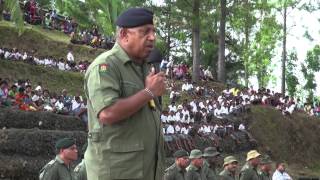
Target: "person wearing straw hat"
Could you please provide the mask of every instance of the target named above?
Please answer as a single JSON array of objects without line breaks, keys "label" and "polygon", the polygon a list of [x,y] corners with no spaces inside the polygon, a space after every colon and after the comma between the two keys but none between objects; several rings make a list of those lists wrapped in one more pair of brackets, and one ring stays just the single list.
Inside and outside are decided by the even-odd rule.
[{"label": "person wearing straw hat", "polygon": [[186,169],[189,164],[189,156],[188,152],[182,149],[177,151],[176,151],[173,156],[175,157],[175,163],[165,170],[164,180],[185,180],[186,178]]},{"label": "person wearing straw hat", "polygon": [[269,156],[268,157],[267,155],[262,158],[261,159],[260,164],[260,168],[258,172],[260,179],[261,180],[271,180],[272,178],[272,176],[270,172],[271,172],[271,168],[272,162]]},{"label": "person wearing straw hat", "polygon": [[204,149],[204,155],[203,153],[204,161],[202,171],[205,176],[207,180],[212,180],[217,179],[218,174],[216,169],[219,162],[218,162],[220,158],[220,154],[215,147],[208,147]]},{"label": "person wearing straw hat", "polygon": [[201,151],[197,149],[193,149],[190,153],[189,160],[190,158],[191,162],[189,166],[187,167],[187,171],[186,180],[206,180],[204,179],[206,178],[201,176],[201,171],[203,164],[203,155]]},{"label": "person wearing straw hat", "polygon": [[218,175],[220,175],[220,179],[223,180],[235,180],[236,178],[236,171],[238,167],[238,163],[237,159],[233,156],[227,156],[224,160],[223,166],[224,170]]},{"label": "person wearing straw hat", "polygon": [[260,163],[260,156],[262,155],[255,150],[252,150],[247,153],[247,155],[246,164],[243,166],[240,172],[240,180],[259,180],[259,176],[257,170],[257,168]]}]

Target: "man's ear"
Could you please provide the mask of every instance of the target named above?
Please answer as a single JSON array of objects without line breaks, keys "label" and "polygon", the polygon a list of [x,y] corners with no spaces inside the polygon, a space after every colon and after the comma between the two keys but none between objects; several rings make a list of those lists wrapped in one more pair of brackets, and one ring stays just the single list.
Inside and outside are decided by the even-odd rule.
[{"label": "man's ear", "polygon": [[121,28],[120,33],[119,31],[120,39],[126,39],[128,36],[128,30],[125,28]]}]

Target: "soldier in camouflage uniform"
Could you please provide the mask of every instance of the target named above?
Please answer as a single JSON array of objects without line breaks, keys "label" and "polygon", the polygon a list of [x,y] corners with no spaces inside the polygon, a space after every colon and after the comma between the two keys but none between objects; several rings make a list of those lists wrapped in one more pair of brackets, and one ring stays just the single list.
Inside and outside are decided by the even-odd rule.
[{"label": "soldier in camouflage uniform", "polygon": [[261,180],[272,180],[272,176],[271,171],[272,161],[271,161],[269,156],[266,156],[262,158],[260,164],[260,168],[258,172],[260,179]]},{"label": "soldier in camouflage uniform", "polygon": [[174,153],[175,161],[175,163],[165,170],[164,180],[185,180],[186,178],[186,169],[189,164],[189,155],[187,151],[183,150],[179,150]]},{"label": "soldier in camouflage uniform", "polygon": [[224,162],[223,164],[224,170],[218,175],[220,175],[219,179],[222,180],[236,180],[236,171],[238,167],[238,163],[237,159],[233,156],[226,156],[228,157],[224,158]]},{"label": "soldier in camouflage uniform", "polygon": [[186,180],[205,180],[205,178],[202,173],[201,175],[201,171],[203,164],[203,155],[201,151],[197,149],[195,149],[191,151],[189,158],[191,161],[190,165],[187,168],[187,173]]},{"label": "soldier in camouflage uniform", "polygon": [[55,146],[58,153],[55,159],[52,160],[41,169],[39,177],[40,180],[73,180],[73,172],[71,167],[70,166],[72,162],[76,161],[78,156],[78,152],[77,147],[74,140],[70,138],[64,138],[57,141]]},{"label": "soldier in camouflage uniform", "polygon": [[247,153],[247,155],[246,164],[243,166],[240,172],[240,180],[259,180],[259,177],[257,169],[259,164],[260,164],[260,156],[262,155],[255,150],[252,150]]},{"label": "soldier in camouflage uniform", "polygon": [[213,180],[218,179],[218,176],[217,169],[216,169],[218,166],[220,158],[220,154],[215,147],[209,147],[204,150],[203,158],[204,156],[204,161],[202,170],[207,180]]}]

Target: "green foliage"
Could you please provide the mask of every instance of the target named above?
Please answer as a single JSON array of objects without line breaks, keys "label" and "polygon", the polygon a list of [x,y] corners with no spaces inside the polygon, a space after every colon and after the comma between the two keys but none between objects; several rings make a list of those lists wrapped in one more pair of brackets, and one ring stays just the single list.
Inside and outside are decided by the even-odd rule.
[{"label": "green foliage", "polygon": [[19,0],[8,0],[10,1],[5,0],[4,3],[5,9],[9,10],[11,14],[11,21],[13,21],[14,22],[17,29],[18,29],[19,35],[20,36],[24,31],[24,24],[23,15],[20,7]]},{"label": "green foliage", "polygon": [[270,79],[271,71],[270,64],[271,66],[271,59],[275,56],[274,51],[277,42],[281,36],[281,26],[277,23],[275,15],[270,15],[263,18],[260,29],[256,34],[254,40],[251,45],[252,53],[249,60],[249,68],[250,74],[253,74],[257,76],[258,80],[259,87],[266,87]]},{"label": "green foliage", "polygon": [[103,34],[108,35],[114,35],[115,29],[115,21],[117,17],[122,10],[123,6],[122,2],[115,0],[88,0],[84,1],[74,0],[55,0],[55,4],[60,14],[64,14],[65,15],[71,17],[76,20],[80,27],[89,29],[93,26],[97,26],[99,30],[103,32]]},{"label": "green foliage", "polygon": [[302,70],[301,70],[303,74],[306,81],[304,88],[308,91],[309,95],[309,99],[312,99],[313,97],[313,93],[317,85],[315,81],[315,73],[320,71],[320,46],[318,45],[316,45],[313,49],[308,51],[307,54],[306,61],[305,59],[305,64],[301,64]]},{"label": "green foliage", "polygon": [[297,67],[296,69],[297,65],[296,63],[298,59],[296,50],[290,53],[288,58],[287,60],[286,77],[286,82],[288,94],[293,98],[297,90],[297,86],[299,83],[298,79],[296,75]]}]

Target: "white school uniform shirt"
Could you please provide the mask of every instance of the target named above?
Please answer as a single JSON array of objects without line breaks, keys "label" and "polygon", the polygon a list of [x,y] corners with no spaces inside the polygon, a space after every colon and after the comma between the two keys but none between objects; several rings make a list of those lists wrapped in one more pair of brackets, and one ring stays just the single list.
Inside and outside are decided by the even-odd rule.
[{"label": "white school uniform shirt", "polygon": [[292,180],[292,179],[289,174],[285,172],[281,173],[280,171],[276,170],[273,175],[272,178],[272,180]]},{"label": "white school uniform shirt", "polygon": [[174,134],[175,133],[174,128],[172,125],[169,125],[167,128],[166,133],[169,134]]}]

